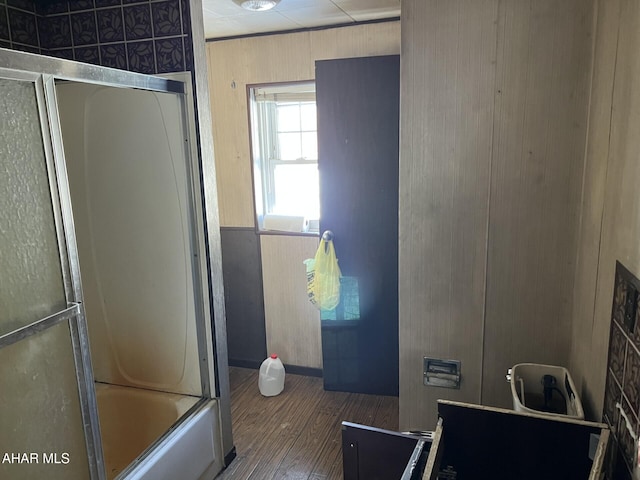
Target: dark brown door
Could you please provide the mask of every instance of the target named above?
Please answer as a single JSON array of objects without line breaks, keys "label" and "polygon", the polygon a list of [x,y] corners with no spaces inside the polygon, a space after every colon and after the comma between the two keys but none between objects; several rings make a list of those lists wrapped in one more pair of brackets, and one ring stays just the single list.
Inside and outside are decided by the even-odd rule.
[{"label": "dark brown door", "polygon": [[391,395],[398,395],[398,171],[399,149],[399,56],[382,56],[316,62],[316,89],[318,124],[318,144],[321,208],[320,231],[331,230],[343,277],[341,303],[334,312],[322,312],[323,373],[325,389]]}]

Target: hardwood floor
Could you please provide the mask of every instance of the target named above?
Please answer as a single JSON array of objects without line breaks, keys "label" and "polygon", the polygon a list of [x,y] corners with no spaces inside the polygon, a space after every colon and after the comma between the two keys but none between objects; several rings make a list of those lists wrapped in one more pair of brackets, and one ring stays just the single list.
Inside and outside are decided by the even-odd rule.
[{"label": "hardwood floor", "polygon": [[322,379],[318,378],[286,374],[284,392],[274,397],[263,397],[258,390],[258,370],[230,367],[233,432],[237,457],[217,479],[264,480],[319,480],[342,479],[341,421],[349,421],[391,430],[398,430],[398,397],[392,397],[324,391]]}]

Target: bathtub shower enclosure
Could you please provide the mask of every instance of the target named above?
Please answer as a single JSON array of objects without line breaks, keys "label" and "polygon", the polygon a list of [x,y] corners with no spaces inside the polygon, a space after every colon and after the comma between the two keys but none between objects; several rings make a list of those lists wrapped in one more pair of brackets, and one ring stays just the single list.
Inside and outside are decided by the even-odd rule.
[{"label": "bathtub shower enclosure", "polygon": [[214,360],[208,284],[202,193],[189,74],[180,81],[119,71],[0,49],[0,271],[0,478],[110,479],[114,478],[185,479],[213,478],[223,465],[221,418],[215,376],[226,374]]}]

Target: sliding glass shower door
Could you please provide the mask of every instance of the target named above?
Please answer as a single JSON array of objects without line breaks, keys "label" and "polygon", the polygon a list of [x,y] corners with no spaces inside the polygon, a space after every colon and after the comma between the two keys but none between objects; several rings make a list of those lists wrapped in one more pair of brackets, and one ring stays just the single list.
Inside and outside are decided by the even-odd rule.
[{"label": "sliding glass shower door", "polygon": [[64,237],[45,99],[44,77],[40,75],[0,70],[0,478],[22,479],[45,478],[52,479],[101,478],[101,450],[95,422],[90,417],[95,404],[94,395],[86,387],[88,353],[79,332],[84,326],[82,305],[74,303],[69,255]]}]

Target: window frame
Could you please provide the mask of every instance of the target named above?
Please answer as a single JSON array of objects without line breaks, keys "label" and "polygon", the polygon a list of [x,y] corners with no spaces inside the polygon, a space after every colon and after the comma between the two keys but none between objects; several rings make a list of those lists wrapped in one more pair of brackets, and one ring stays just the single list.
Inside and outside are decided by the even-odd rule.
[{"label": "window frame", "polygon": [[[269,211],[275,203],[275,170],[278,165],[318,165],[318,159],[309,159],[301,158],[290,160],[282,160],[279,155],[268,155],[265,159],[262,152],[279,151],[278,133],[282,133],[277,130],[277,103],[271,108],[261,108],[255,96],[256,90],[267,88],[281,88],[309,85],[315,85],[315,80],[303,80],[299,81],[252,84],[246,85],[249,131],[249,137],[255,229],[257,234],[281,235],[318,236],[319,232],[315,229],[304,232],[264,229],[263,222],[266,215],[273,214]],[[285,100],[282,104],[287,103],[296,104],[300,106],[305,103],[316,103],[311,101],[299,100],[293,100],[289,102]],[[302,129],[290,132],[302,134],[313,130],[305,130]],[[267,123],[276,128],[266,128]],[[312,219],[315,223],[319,223],[319,219]],[[314,132],[317,136],[317,124]],[[265,135],[266,130],[269,134]]]}]

